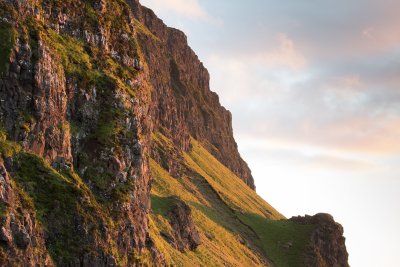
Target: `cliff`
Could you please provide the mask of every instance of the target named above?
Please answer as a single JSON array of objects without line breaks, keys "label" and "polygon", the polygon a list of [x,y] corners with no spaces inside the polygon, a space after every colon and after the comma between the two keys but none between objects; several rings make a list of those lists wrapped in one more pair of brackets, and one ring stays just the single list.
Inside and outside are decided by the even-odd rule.
[{"label": "cliff", "polygon": [[50,1],[46,0],[0,0],[0,266],[155,266],[174,265],[185,266],[216,265],[247,266],[302,266],[309,263],[318,266],[347,266],[347,257],[340,227],[330,227],[328,233],[320,220],[289,221],[257,195],[250,170],[239,154],[233,137],[231,114],[219,104],[218,96],[209,89],[209,74],[187,43],[185,35],[178,30],[169,28],[150,10],[133,0]]},{"label": "cliff", "polygon": [[[135,16],[140,22],[148,28],[151,34],[138,34],[138,40],[141,46],[146,61],[149,67],[150,81],[154,89],[152,99],[155,107],[153,115],[155,128],[173,141],[178,148],[185,152],[190,151],[190,136],[202,143],[214,156],[230,169],[248,185],[254,189],[254,182],[249,168],[239,155],[237,145],[233,137],[231,113],[220,105],[218,95],[209,89],[209,73],[189,46],[185,34],[178,30],[168,27],[149,9],[142,6],[136,1],[129,1]],[[179,176],[173,162],[167,166],[173,176]]]},{"label": "cliff", "polygon": [[1,1],[1,21],[2,35],[9,40],[8,54],[2,57],[3,71],[1,97],[1,118],[4,136],[19,150],[3,154],[5,176],[13,179],[6,179],[2,189],[9,192],[3,203],[5,209],[3,223],[4,231],[16,237],[21,232],[26,238],[23,246],[6,245],[2,250],[2,257],[9,265],[32,264],[71,266],[112,266],[117,264],[132,265],[136,260],[134,253],[143,253],[147,240],[150,182],[151,178],[146,155],[150,147],[150,91],[147,84],[146,73],[136,70],[134,64],[139,55],[133,20],[129,7],[125,3],[110,1]]}]

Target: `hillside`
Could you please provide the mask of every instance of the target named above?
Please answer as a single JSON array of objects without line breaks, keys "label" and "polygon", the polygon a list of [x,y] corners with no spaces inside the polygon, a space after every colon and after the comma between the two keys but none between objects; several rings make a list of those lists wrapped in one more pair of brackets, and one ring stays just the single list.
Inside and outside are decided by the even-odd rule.
[{"label": "hillside", "polygon": [[220,105],[218,97],[209,87],[209,74],[187,43],[186,36],[178,30],[169,28],[151,11],[135,0],[52,1],[48,0],[0,0],[0,154],[0,266],[348,266],[342,228],[327,214],[287,219],[256,194],[250,169],[240,156],[233,136],[230,112]]}]

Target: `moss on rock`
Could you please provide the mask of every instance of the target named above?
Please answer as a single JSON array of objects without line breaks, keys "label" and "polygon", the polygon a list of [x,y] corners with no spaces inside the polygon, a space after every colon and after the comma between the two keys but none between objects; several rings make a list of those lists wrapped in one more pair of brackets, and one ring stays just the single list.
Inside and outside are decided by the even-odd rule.
[{"label": "moss on rock", "polygon": [[0,72],[0,76],[4,76],[8,73],[9,65],[9,60],[12,49],[15,43],[17,34],[15,30],[10,23],[4,22],[0,22]]}]

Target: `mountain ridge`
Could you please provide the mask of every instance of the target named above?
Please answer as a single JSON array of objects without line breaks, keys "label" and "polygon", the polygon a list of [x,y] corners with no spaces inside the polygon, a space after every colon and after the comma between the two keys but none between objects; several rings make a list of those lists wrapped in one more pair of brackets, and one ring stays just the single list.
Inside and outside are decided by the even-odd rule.
[{"label": "mountain ridge", "polygon": [[[141,6],[138,1],[128,1],[131,5],[135,15],[158,39],[148,35],[139,35],[139,41],[143,49],[143,53],[150,68],[151,83],[155,89],[153,100],[157,105],[155,117],[155,127],[161,128],[160,130],[174,141],[174,143],[184,151],[188,151],[190,147],[190,135],[200,141],[208,144],[211,153],[215,156],[246,182],[251,188],[255,188],[254,181],[249,168],[239,154],[236,143],[233,137],[232,114],[220,105],[218,95],[209,89],[209,73],[192,49],[188,45],[186,35],[179,30],[167,27],[150,9]],[[161,76],[170,78],[170,80],[156,79]],[[160,59],[165,57],[166,61],[154,62]]]},{"label": "mountain ridge", "polygon": [[75,1],[25,0],[0,0],[0,70],[2,74],[0,97],[1,122],[0,141],[0,265],[8,266],[227,266],[348,266],[342,229],[328,215],[287,220],[256,193],[251,171],[240,156],[233,135],[231,113],[220,105],[218,96],[209,89],[209,74],[188,44],[184,33],[166,26],[151,10],[141,6],[138,0],[97,0]]}]

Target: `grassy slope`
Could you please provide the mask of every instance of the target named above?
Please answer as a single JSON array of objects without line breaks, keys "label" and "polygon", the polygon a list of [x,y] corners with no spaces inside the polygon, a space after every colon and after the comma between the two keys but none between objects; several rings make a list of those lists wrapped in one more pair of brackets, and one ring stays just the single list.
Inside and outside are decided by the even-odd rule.
[{"label": "grassy slope", "polygon": [[251,189],[239,178],[215,158],[195,140],[192,140],[192,145],[193,149],[190,153],[185,155],[185,160],[190,168],[205,178],[207,182],[211,185],[229,207],[241,213],[252,213],[273,219],[283,219],[284,217]]},{"label": "grassy slope", "polygon": [[[255,266],[260,264],[266,265],[262,258],[266,256],[277,266],[302,266],[302,254],[306,245],[312,226],[300,226],[284,220],[284,217],[247,186],[236,176],[216,159],[195,140],[191,140],[193,148],[190,153],[184,155],[184,163],[189,170],[189,174],[178,179],[172,177],[153,160],[151,164],[154,180],[152,191],[152,226],[151,233],[157,240],[157,245],[167,256],[167,261],[178,266],[190,266],[201,264],[208,266],[216,265]],[[183,254],[174,249],[160,236],[159,232],[170,232],[171,230],[165,215],[171,196],[178,196],[189,204],[192,208],[195,222],[200,232],[203,243],[196,251]],[[158,144],[164,146],[174,146],[164,137],[158,134],[153,136]]]},{"label": "grassy slope", "polygon": [[[303,261],[303,254],[306,246],[307,246],[310,234],[313,227],[312,225],[299,225],[289,221],[284,220],[280,221],[266,219],[260,216],[252,214],[239,215],[241,220],[255,230],[262,241],[262,248],[264,249],[268,256],[276,266],[285,267],[299,267],[304,266]],[[284,248],[289,245],[290,247]]]},{"label": "grassy slope", "polygon": [[[153,160],[151,162],[151,168],[155,179],[153,183],[152,196],[152,206],[153,212],[151,216],[152,225],[151,230],[151,234],[160,250],[165,254],[167,261],[174,265],[181,266],[196,266],[202,264],[206,266],[211,266],[227,264],[231,266],[251,266],[262,265],[257,256],[248,248],[239,242],[241,238],[238,234],[230,229],[238,225],[234,218],[229,221],[220,222],[219,217],[225,215],[212,206],[217,203],[211,203],[207,199],[213,196],[203,196],[201,190],[197,186],[195,181],[188,177],[181,179],[176,179],[172,177]],[[191,206],[194,221],[200,232],[202,244],[196,251],[183,254],[173,248],[161,237],[160,232],[171,234],[171,229],[165,214],[168,209],[169,196],[177,196]]]}]

